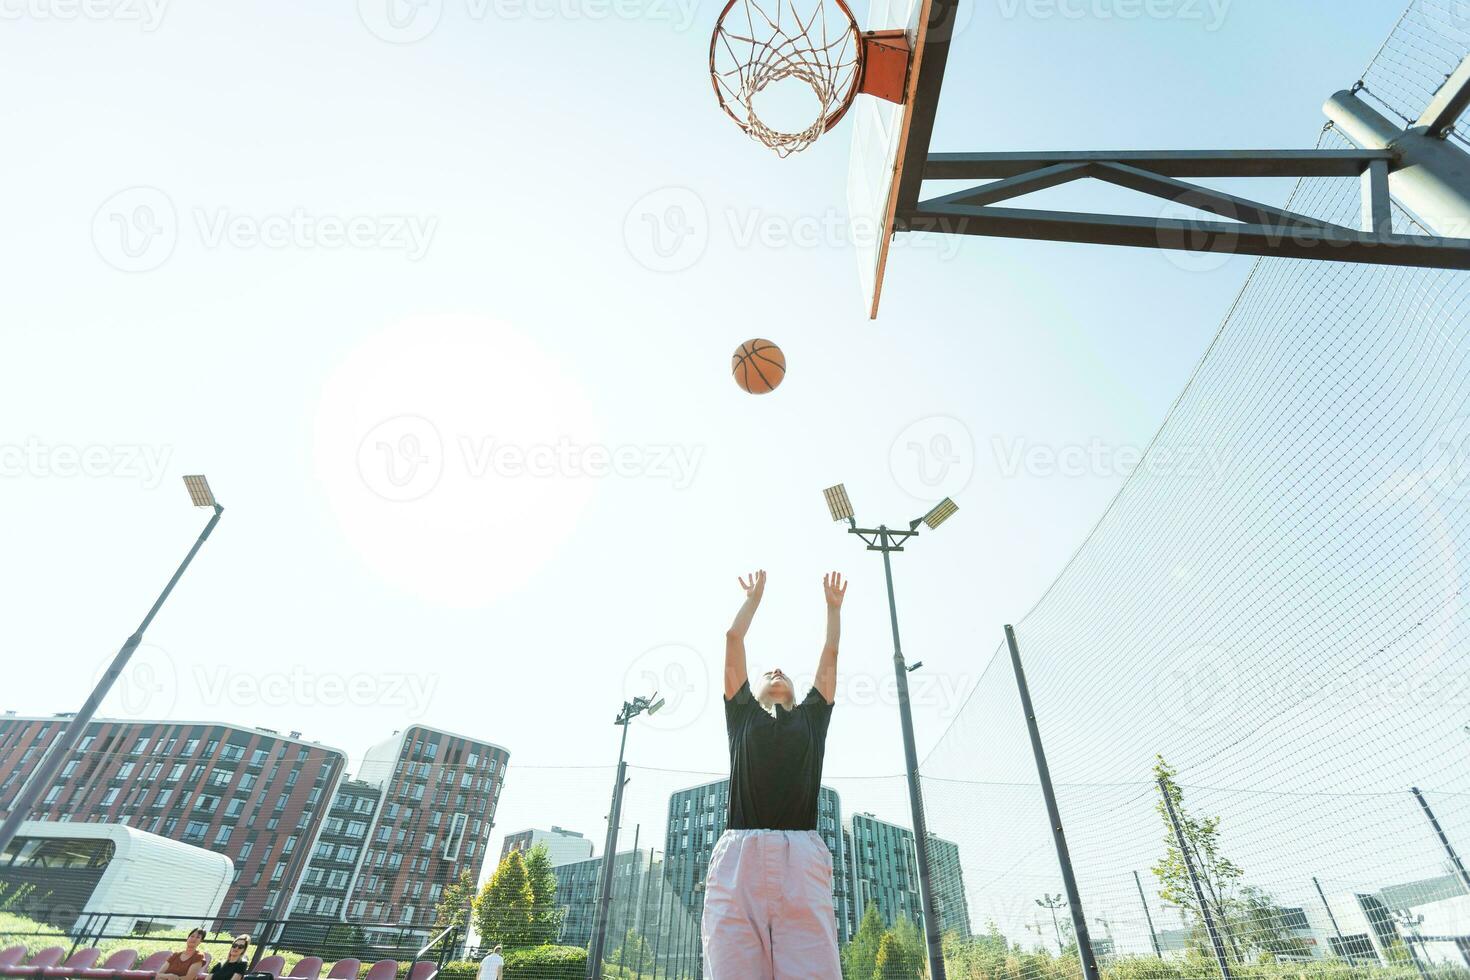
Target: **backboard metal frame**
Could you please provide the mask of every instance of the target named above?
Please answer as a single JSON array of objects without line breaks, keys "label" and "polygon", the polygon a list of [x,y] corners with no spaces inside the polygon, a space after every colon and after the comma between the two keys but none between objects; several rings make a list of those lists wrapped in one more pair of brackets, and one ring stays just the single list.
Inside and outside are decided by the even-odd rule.
[{"label": "backboard metal frame", "polygon": [[911,212],[917,205],[952,37],[958,0],[922,0],[918,7],[912,56],[899,125],[898,150],[889,182],[886,201],[877,232],[879,236],[869,316],[876,319],[890,246],[901,215]]},{"label": "backboard metal frame", "polygon": [[[1358,89],[1336,93],[1323,108],[1359,150],[1229,150],[934,153],[929,149],[959,0],[932,0],[920,23],[887,206],[880,225],[869,317],[877,316],[892,237],[899,233],[923,232],[1435,268],[1470,269],[1470,156],[1446,140],[1459,116],[1470,107],[1470,55],[1449,75],[1416,124],[1401,130],[1355,98]],[[1179,179],[1184,178],[1359,177],[1362,189],[1362,217],[1358,229],[1334,224]],[[1119,215],[994,206],[1031,193],[1082,179],[1099,180],[1230,219],[1222,221],[1173,220],[1157,216]],[[924,180],[986,181],[955,192],[920,201]],[[1393,234],[1390,201],[1401,205],[1428,234]]]}]

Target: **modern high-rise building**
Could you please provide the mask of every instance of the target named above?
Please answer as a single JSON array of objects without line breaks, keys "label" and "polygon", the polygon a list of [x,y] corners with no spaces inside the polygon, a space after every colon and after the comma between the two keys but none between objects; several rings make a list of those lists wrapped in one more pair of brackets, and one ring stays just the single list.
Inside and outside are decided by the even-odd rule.
[{"label": "modern high-rise building", "polygon": [[[670,798],[666,843],[666,859],[671,887],[697,912],[703,912],[703,884],[715,843],[726,828],[728,816],[729,780],[723,779],[675,792]],[[846,876],[848,869],[844,856],[840,799],[835,790],[822,786],[819,793],[817,830],[833,855],[834,879],[834,908],[840,941],[847,942],[855,922],[851,907],[852,895]]]},{"label": "modern high-rise building", "polygon": [[[608,962],[638,975],[698,976],[701,952],[701,932],[698,912],[679,895],[670,880],[668,864],[651,848],[619,852],[615,858],[604,954]],[[589,947],[593,937],[604,857],[600,856],[555,866],[553,871],[557,879],[557,903],[564,915],[559,943]],[[634,935],[639,941],[627,941]]]},{"label": "modern high-rise building", "polygon": [[580,833],[554,826],[549,830],[529,829],[505,835],[500,856],[501,862],[513,851],[527,852],[540,843],[546,846],[550,861],[553,866],[571,863],[591,858],[594,844]]},{"label": "modern high-rise building", "polygon": [[293,920],[319,918],[328,921],[343,921],[346,917],[351,889],[366,847],[369,831],[375,820],[383,795],[375,784],[346,777],[339,785],[328,811],[291,909]]},{"label": "modern high-rise building", "polygon": [[[848,874],[852,889],[853,931],[869,903],[876,905],[885,925],[890,925],[901,915],[922,927],[923,920],[914,835],[911,829],[862,813],[852,815],[843,829],[850,865]],[[954,931],[967,939],[971,934],[968,906],[961,873],[958,845],[930,833],[928,837],[932,893],[942,933]]]},{"label": "modern high-rise building", "polygon": [[[599,856],[553,866],[553,872],[557,880],[556,901],[564,916],[559,942],[564,945],[589,946],[595,922],[603,858]],[[644,926],[643,910],[639,898],[645,888],[650,869],[650,852],[646,849],[620,852],[615,856],[611,897],[613,916],[609,923],[606,951],[609,956],[621,942],[621,937],[629,930],[641,932]],[[662,864],[655,859],[652,863],[653,875],[662,873]]]},{"label": "modern high-rise building", "polygon": [[941,935],[953,933],[965,940],[972,936],[968,905],[957,844],[931,834],[928,838],[932,895],[940,925]]},{"label": "modern high-rise building", "polygon": [[908,828],[879,819],[870,813],[852,814],[845,825],[848,844],[849,873],[852,883],[855,920],[859,920],[870,903],[876,905],[885,925],[891,925],[901,916],[921,925],[922,916],[913,833]]},{"label": "modern high-rise building", "polygon": [[[220,915],[230,919],[284,919],[317,839],[324,812],[346,767],[344,752],[267,729],[213,723],[93,720],[30,816],[37,820],[121,824],[225,854],[234,864],[234,876]],[[12,801],[66,721],[68,716],[38,717],[4,716],[0,718],[0,806]],[[165,908],[167,895],[161,894],[155,914],[190,911]]]},{"label": "modern high-rise building", "polygon": [[347,901],[347,919],[363,928],[370,939],[379,936],[399,941],[405,930],[427,939],[442,892],[466,871],[477,877],[485,856],[510,752],[504,747],[417,724],[368,749],[356,778],[377,788],[383,795]]}]

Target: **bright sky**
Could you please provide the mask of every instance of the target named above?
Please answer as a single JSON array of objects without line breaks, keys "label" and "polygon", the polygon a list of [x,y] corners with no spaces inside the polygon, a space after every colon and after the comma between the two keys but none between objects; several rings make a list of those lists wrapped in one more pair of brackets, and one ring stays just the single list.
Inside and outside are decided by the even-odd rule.
[{"label": "bright sky", "polygon": [[[682,0],[429,0],[395,29],[378,0],[311,6],[16,0],[0,4],[0,63],[14,95],[0,109],[10,146],[0,258],[12,272],[0,301],[6,355],[0,362],[0,588],[13,664],[0,707],[28,714],[74,710],[184,553],[206,515],[189,509],[180,476],[204,471],[228,511],[103,713],[263,725],[337,745],[353,755],[414,720],[494,741],[513,753],[498,832],[561,823],[600,839],[621,699],[661,688],[670,706],[631,733],[631,764],[715,773],[726,763],[717,684],[723,632],[740,599],[736,575],[763,566],[771,581],[749,642],[753,667],[811,674],[821,641],[823,570],[850,574],[841,695],[827,760],[833,778],[902,771],[880,560],[828,521],[820,490],[844,480],[863,522],[903,523],[947,493],[961,513],[896,559],[901,621],[916,688],[920,753],[940,736],[1001,637],[1047,586],[1115,493],[1215,331],[1250,262],[1002,241],[900,243],[879,322],[866,320],[845,228],[846,130],[785,162],[743,137],[716,108],[704,68],[716,4]],[[1355,80],[1400,11],[1382,0],[1054,0],[975,0],[952,50],[935,149],[1311,147],[1326,96]],[[729,353],[755,335],[783,346],[791,373],[774,395],[746,396],[728,378]],[[904,818],[902,794],[884,789],[844,788],[844,806]],[[677,774],[642,799],[650,815],[692,778]]]}]

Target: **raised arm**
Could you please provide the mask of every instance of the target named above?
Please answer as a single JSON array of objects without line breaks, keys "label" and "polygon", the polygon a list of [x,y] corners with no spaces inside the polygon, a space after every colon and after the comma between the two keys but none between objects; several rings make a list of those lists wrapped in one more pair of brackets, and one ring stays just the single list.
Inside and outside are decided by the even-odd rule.
[{"label": "raised arm", "polygon": [[746,597],[726,635],[726,649],[724,679],[724,695],[727,700],[733,697],[748,678],[744,638],[761,600],[766,579],[766,571],[760,570],[738,580]]},{"label": "raised arm", "polygon": [[824,576],[823,582],[827,613],[825,639],[814,681],[814,687],[829,704],[835,701],[837,670],[837,660],[840,636],[840,614],[847,583],[838,572],[834,571]]}]

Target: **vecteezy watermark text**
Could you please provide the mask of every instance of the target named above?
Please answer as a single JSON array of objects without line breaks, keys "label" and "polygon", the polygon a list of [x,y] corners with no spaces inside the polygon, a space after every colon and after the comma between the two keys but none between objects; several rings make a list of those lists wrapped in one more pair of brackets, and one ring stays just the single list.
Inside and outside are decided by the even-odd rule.
[{"label": "vecteezy watermark text", "polygon": [[[663,187],[640,196],[624,217],[623,234],[626,250],[637,263],[654,272],[681,272],[694,266],[703,257],[715,233],[723,234],[735,249],[794,250],[846,249],[873,250],[883,240],[885,232],[880,220],[870,216],[852,216],[835,208],[801,215],[755,209],[728,209],[712,214],[700,195],[687,187]],[[952,259],[963,245],[958,234],[903,235],[892,240],[892,248],[934,252],[942,260]],[[934,231],[943,232],[955,229],[950,226],[937,226]]]},{"label": "vecteezy watermark text", "polygon": [[1217,31],[1223,24],[1232,0],[996,0],[1002,17],[1012,19],[1022,16],[1033,19],[1108,20],[1128,21],[1145,20],[1171,20],[1189,23],[1197,22],[1208,32]]},{"label": "vecteezy watermark text", "polygon": [[104,477],[139,480],[146,489],[154,489],[162,480],[174,447],[127,444],[91,444],[85,445],[51,444],[32,437],[21,443],[0,444],[0,478],[21,477],[46,478],[89,478]]},{"label": "vecteezy watermark text", "polygon": [[144,272],[159,268],[171,257],[181,237],[192,228],[195,239],[203,249],[330,251],[348,250],[397,252],[416,262],[427,254],[438,227],[438,218],[431,215],[399,214],[338,214],[312,211],[300,206],[277,212],[244,213],[225,207],[179,209],[169,195],[157,187],[137,186],[121,190],[104,201],[92,218],[91,235],[95,249],[104,261],[123,272]]},{"label": "vecteezy watermark text", "polygon": [[696,22],[694,0],[358,0],[358,14],[365,28],[378,39],[393,44],[411,44],[425,39],[436,31],[449,7],[452,17],[476,23],[526,20],[543,21],[582,21],[603,22],[611,20],[642,21],[671,24],[675,31],[683,32]]},{"label": "vecteezy watermark text", "polygon": [[311,213],[298,206],[287,213],[262,215],[238,214],[224,208],[212,210],[194,209],[194,217],[201,242],[208,248],[230,247],[240,249],[377,249],[403,252],[410,261],[418,261],[426,254],[438,223],[437,217],[393,214],[343,216]]},{"label": "vecteezy watermark text", "polygon": [[0,0],[0,21],[12,21],[73,22],[77,21],[100,22],[136,23],[143,32],[155,31],[162,21],[168,0]]},{"label": "vecteezy watermark text", "polygon": [[403,708],[412,717],[420,717],[428,708],[438,684],[438,675],[391,672],[366,672],[346,673],[313,671],[299,665],[288,670],[258,674],[233,670],[229,666],[195,667],[195,682],[205,704],[242,706],[261,705],[272,707],[301,706],[333,707],[338,706]]},{"label": "vecteezy watermark text", "polygon": [[489,435],[459,434],[447,441],[433,422],[417,415],[400,415],[375,425],[359,443],[357,457],[359,473],[366,487],[385,499],[402,502],[423,498],[437,486],[447,464],[457,465],[468,478],[537,479],[563,478],[568,479],[642,478],[667,481],[677,491],[691,486],[703,454],[703,446],[676,444],[623,444],[580,443],[562,436],[554,442],[525,443]]},{"label": "vecteezy watermark text", "polygon": [[1137,446],[1110,444],[1096,437],[1085,443],[1063,444],[1033,443],[1021,437],[994,436],[990,442],[1000,476],[1008,478],[1024,475],[1043,478],[1128,477],[1141,468],[1148,475],[1167,475],[1181,478],[1220,481],[1228,464],[1215,447],[1155,445],[1147,451]]}]

